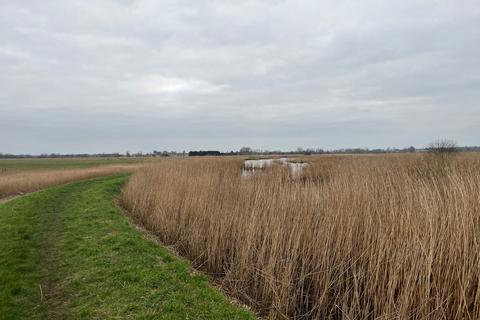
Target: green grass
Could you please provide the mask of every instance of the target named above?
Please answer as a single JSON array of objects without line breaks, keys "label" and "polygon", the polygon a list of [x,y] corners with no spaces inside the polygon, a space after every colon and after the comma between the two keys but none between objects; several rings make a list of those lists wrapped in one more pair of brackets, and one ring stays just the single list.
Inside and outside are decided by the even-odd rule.
[{"label": "green grass", "polygon": [[0,319],[255,319],[254,315],[248,310],[232,305],[225,296],[211,287],[203,274],[191,274],[188,262],[171,255],[166,249],[154,243],[128,223],[119,209],[113,204],[112,197],[119,192],[127,177],[119,176],[77,182],[35,193],[0,205]]},{"label": "green grass", "polygon": [[41,159],[37,158],[33,159],[0,159],[0,173],[2,172],[42,170],[73,169],[80,168],[85,168],[103,165],[122,164],[130,164],[142,161],[141,158],[125,158],[69,158],[47,159]]}]

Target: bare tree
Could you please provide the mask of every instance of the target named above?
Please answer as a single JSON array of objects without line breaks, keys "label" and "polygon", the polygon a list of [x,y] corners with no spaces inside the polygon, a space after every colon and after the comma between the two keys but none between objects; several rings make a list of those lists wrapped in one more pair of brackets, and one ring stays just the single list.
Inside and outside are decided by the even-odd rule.
[{"label": "bare tree", "polygon": [[245,155],[252,154],[253,152],[253,150],[249,147],[242,147],[239,152],[240,154]]},{"label": "bare tree", "polygon": [[429,144],[426,149],[429,152],[433,154],[440,155],[445,156],[443,155],[453,154],[459,151],[458,150],[456,143],[454,141],[445,139],[439,139]]}]

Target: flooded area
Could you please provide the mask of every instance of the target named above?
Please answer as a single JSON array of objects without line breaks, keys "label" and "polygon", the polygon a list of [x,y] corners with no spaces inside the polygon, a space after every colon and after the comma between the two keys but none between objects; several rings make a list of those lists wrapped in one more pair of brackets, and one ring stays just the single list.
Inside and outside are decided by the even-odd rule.
[{"label": "flooded area", "polygon": [[293,176],[298,176],[302,171],[304,167],[308,165],[308,163],[302,162],[294,162],[293,159],[287,158],[281,158],[277,159],[265,159],[245,160],[244,165],[242,172],[242,177],[247,177],[251,175],[257,170],[262,170],[266,168],[275,164],[287,166],[289,167]]},{"label": "flooded area", "polygon": [[244,167],[245,170],[249,170],[262,169],[271,166],[274,162],[276,160],[272,159],[260,159],[256,160],[245,160]]}]

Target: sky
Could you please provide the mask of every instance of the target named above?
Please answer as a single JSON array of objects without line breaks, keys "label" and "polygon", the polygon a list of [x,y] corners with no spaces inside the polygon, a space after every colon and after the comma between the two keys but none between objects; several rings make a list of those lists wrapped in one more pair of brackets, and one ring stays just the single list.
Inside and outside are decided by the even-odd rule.
[{"label": "sky", "polygon": [[247,145],[255,149],[284,150],[312,147],[328,149],[353,147],[372,148],[423,146],[438,138],[448,138],[462,145],[480,145],[480,6],[477,0],[391,0],[387,1],[257,0],[190,1],[178,0],[77,0],[0,0],[0,153],[17,153],[150,152],[154,150],[235,150]]}]

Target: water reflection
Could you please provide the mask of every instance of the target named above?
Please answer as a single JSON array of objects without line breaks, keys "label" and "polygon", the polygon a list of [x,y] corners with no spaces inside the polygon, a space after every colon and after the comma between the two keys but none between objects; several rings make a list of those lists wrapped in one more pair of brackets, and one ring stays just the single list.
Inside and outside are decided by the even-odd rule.
[{"label": "water reflection", "polygon": [[245,177],[251,176],[256,170],[262,170],[274,164],[287,165],[291,170],[292,176],[298,176],[302,171],[304,167],[309,164],[302,162],[295,162],[288,158],[280,158],[278,159],[265,159],[245,160],[244,165],[242,172],[242,176]]}]

